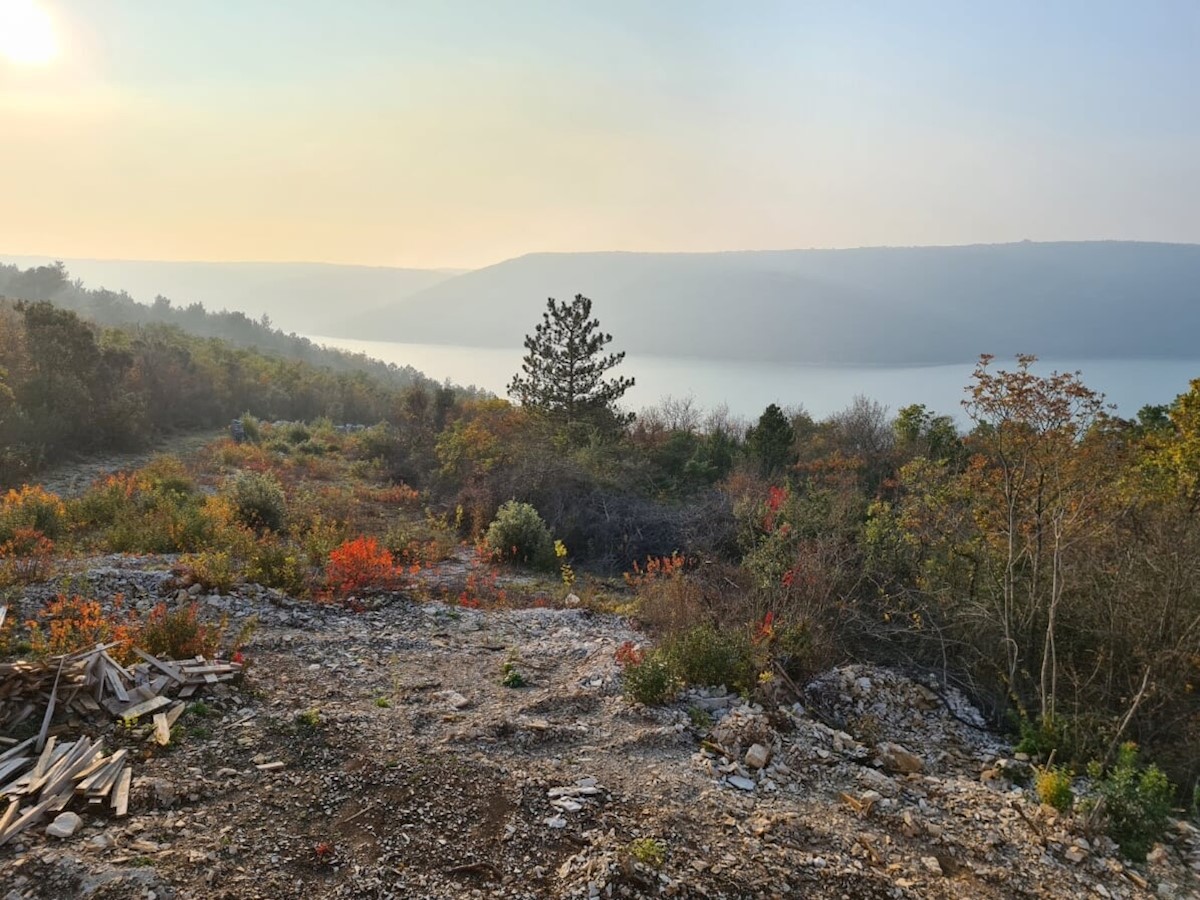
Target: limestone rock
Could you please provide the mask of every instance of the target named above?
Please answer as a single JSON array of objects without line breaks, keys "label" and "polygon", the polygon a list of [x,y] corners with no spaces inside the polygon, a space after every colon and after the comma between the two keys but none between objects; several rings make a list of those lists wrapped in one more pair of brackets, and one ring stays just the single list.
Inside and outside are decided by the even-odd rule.
[{"label": "limestone rock", "polygon": [[68,811],[60,814],[46,829],[46,834],[53,837],[66,838],[73,836],[82,824],[82,820],[76,813]]}]

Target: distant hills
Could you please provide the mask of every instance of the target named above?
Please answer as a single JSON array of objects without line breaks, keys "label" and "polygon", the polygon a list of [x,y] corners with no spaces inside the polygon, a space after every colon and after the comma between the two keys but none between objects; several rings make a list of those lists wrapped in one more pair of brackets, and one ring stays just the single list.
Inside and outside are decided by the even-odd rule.
[{"label": "distant hills", "polygon": [[[615,334],[614,346],[636,354],[824,364],[891,365],[968,362],[984,351],[1004,357],[1026,351],[1049,359],[1198,358],[1200,347],[1200,245],[1123,242],[1021,243],[993,245],[703,253],[698,254],[610,252],[531,254],[470,272],[302,263],[214,263],[65,260],[70,273],[93,288],[112,285],[145,304],[164,294],[179,308],[200,301],[208,310],[235,309],[257,320],[264,313],[283,331],[381,341],[515,348],[539,320],[547,297],[590,296],[604,329]],[[0,261],[34,266],[47,258],[0,256]]]},{"label": "distant hills", "polygon": [[928,364],[970,361],[983,351],[1005,356],[1027,351],[1049,359],[1116,358],[1195,358],[1200,355],[1200,245],[1123,242],[1021,243],[993,245],[675,254],[614,252],[533,254],[449,278],[368,312],[331,315],[317,333],[330,336],[491,347],[517,347],[539,319],[547,296],[589,295],[604,329],[615,334],[614,346],[632,353],[825,364]]},{"label": "distant hills", "polygon": [[[151,304],[159,294],[170,298],[178,307],[200,302],[210,311],[240,311],[257,320],[264,314],[285,330],[311,334],[342,315],[359,313],[388,305],[460,273],[456,271],[357,266],[315,263],[134,261],[74,259],[62,259],[72,276],[83,281],[87,287],[123,291],[141,303]],[[0,262],[27,268],[52,263],[58,258],[0,255]]]}]

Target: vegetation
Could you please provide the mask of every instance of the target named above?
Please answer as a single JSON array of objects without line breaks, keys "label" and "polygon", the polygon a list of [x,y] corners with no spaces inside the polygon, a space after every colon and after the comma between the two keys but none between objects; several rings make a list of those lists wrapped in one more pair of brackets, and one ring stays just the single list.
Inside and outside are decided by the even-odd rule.
[{"label": "vegetation", "polygon": [[501,506],[494,521],[489,526],[484,539],[489,550],[496,559],[516,562],[542,569],[551,568],[557,560],[554,541],[549,530],[535,508],[528,504],[515,501],[510,501]]},{"label": "vegetation", "polygon": [[1143,767],[1139,763],[1137,746],[1130,742],[1120,746],[1115,764],[1106,771],[1098,762],[1089,766],[1089,773],[1097,782],[1098,800],[1093,808],[1106,823],[1108,833],[1119,845],[1126,856],[1137,861],[1144,860],[1154,843],[1164,835],[1175,792],[1165,774],[1155,765]]},{"label": "vegetation", "polygon": [[522,365],[522,373],[513,377],[508,394],[527,407],[568,426],[581,421],[605,426],[625,419],[616,410],[616,403],[634,383],[634,379],[621,376],[608,381],[604,376],[624,359],[624,352],[603,355],[605,346],[611,342],[612,336],[599,330],[599,320],[591,318],[591,300],[578,294],[571,303],[548,300],[542,323],[537,324],[534,335],[526,335],[525,346],[528,351]]},{"label": "vegetation", "polygon": [[[1020,728],[1027,749],[1068,768],[1045,772],[1037,788],[1049,802],[1068,805],[1072,772],[1134,740],[1154,766],[1117,759],[1098,784],[1108,820],[1134,854],[1175,783],[1184,801],[1200,779],[1200,627],[1200,378],[1172,404],[1120,420],[1077,373],[1041,375],[1029,356],[1005,372],[983,357],[968,388],[964,429],[916,404],[892,415],[864,397],[823,421],[773,405],[751,424],[670,400],[623,425],[610,392],[567,402],[551,391],[522,405],[415,386],[403,390],[162,330],[105,331],[43,303],[2,307],[0,440],[9,474],[56,453],[118,445],[129,434],[258,414],[245,443],[218,441],[190,468],[170,458],[104,480],[69,502],[27,485],[0,498],[0,590],[45,578],[61,555],[77,551],[180,553],[180,578],[225,591],[245,578],[302,597],[337,600],[351,607],[393,590],[470,606],[559,601],[569,592],[634,617],[654,637],[655,647],[621,649],[625,692],[640,703],[665,703],[685,685],[723,685],[766,702],[846,657],[932,670],[967,692],[996,723]],[[22,635],[41,652],[145,623],[67,603]],[[558,304],[553,309],[599,353],[607,341],[587,308]],[[455,553],[469,562],[460,583],[424,586],[423,571]],[[497,560],[545,570],[531,590],[508,584]],[[317,415],[332,410],[375,426],[349,435]],[[186,620],[156,623],[180,646],[195,638]],[[549,312],[531,351],[560,332]]]}]

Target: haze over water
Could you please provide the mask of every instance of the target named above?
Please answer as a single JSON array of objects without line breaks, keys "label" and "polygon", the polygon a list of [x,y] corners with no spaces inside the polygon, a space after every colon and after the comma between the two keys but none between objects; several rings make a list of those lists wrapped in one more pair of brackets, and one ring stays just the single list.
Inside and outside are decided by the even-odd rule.
[{"label": "haze over water", "polygon": [[[801,405],[817,419],[846,407],[858,393],[887,405],[893,411],[912,403],[922,403],[932,410],[961,417],[961,403],[975,363],[928,366],[831,366],[743,362],[630,354],[620,366],[621,373],[634,376],[637,383],[624,397],[624,406],[637,411],[658,403],[666,396],[693,397],[700,408],[711,409],[725,404],[734,415],[756,418],[768,404]],[[313,341],[402,365],[412,365],[434,379],[474,385],[504,397],[508,382],[519,369],[524,350],[385,342],[310,336]],[[1142,405],[1171,402],[1200,371],[1200,354],[1193,360],[1039,360],[1037,371],[1081,371],[1086,385],[1105,394],[1121,416],[1133,416]],[[1013,361],[996,360],[995,368],[1013,368]]]}]

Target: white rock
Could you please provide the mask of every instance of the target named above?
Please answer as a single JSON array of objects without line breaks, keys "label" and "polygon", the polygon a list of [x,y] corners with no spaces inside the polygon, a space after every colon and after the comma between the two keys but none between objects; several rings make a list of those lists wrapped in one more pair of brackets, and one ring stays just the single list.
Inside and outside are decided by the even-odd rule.
[{"label": "white rock", "polygon": [[545,824],[552,829],[562,829],[566,827],[567,823],[565,819],[560,816],[556,816],[545,819]]},{"label": "white rock", "polygon": [[756,788],[753,780],[739,775],[732,775],[727,778],[730,785],[744,791],[752,791]]},{"label": "white rock", "polygon": [[929,873],[939,876],[945,875],[939,861],[936,857],[929,856],[921,858],[922,865]]},{"label": "white rock", "polygon": [[755,743],[746,751],[745,760],[746,765],[754,769],[762,769],[769,763],[771,754],[770,750],[761,744]]},{"label": "white rock", "polygon": [[62,812],[47,828],[46,834],[53,837],[64,838],[72,837],[82,824],[82,820],[75,812]]}]

